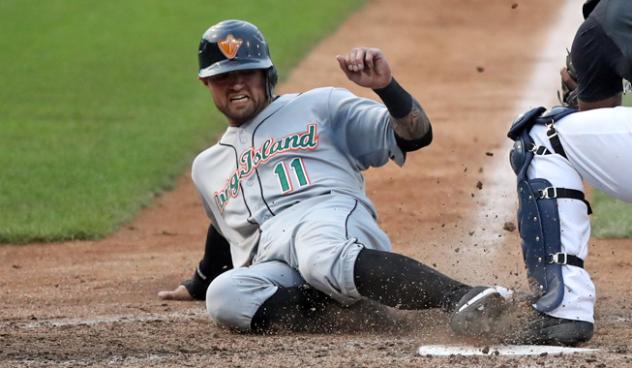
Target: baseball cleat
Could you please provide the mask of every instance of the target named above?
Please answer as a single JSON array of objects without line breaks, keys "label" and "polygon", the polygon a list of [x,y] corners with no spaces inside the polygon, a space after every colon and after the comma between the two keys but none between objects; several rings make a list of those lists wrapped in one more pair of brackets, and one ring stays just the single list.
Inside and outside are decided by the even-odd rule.
[{"label": "baseball cleat", "polygon": [[515,332],[515,336],[508,338],[508,342],[524,344],[553,345],[558,345],[575,346],[581,343],[589,341],[592,337],[594,328],[593,323],[584,321],[564,319],[554,317],[532,310],[528,318],[524,328],[520,328]]},{"label": "baseball cleat", "polygon": [[450,319],[450,326],[454,332],[460,335],[473,337],[488,336],[492,335],[496,333],[495,323],[497,319],[506,308],[507,301],[513,293],[509,290],[499,286],[491,287],[483,286],[473,287],[467,294],[465,294],[461,299],[457,305]]}]

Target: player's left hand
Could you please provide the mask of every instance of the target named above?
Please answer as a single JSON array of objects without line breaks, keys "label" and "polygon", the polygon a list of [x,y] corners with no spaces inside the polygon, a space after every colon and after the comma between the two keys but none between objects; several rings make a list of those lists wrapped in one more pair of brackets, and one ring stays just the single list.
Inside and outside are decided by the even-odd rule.
[{"label": "player's left hand", "polygon": [[175,290],[168,290],[158,292],[158,297],[163,300],[189,301],[195,300],[184,285],[179,285]]},{"label": "player's left hand", "polygon": [[390,67],[382,51],[376,48],[355,48],[343,55],[337,55],[336,57],[342,70],[349,80],[363,87],[377,89],[385,87],[390,83],[392,76]]}]

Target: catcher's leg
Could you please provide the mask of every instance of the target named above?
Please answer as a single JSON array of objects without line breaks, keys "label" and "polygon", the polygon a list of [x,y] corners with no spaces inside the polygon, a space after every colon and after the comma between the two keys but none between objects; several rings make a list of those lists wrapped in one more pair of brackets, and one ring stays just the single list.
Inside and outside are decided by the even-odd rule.
[{"label": "catcher's leg", "polygon": [[[555,125],[569,161],[554,155],[537,157],[532,161],[528,171],[529,178],[547,178],[553,185],[573,188],[578,190],[582,190],[582,179],[612,196],[628,202],[632,202],[632,178],[627,171],[632,165],[632,157],[629,153],[629,148],[632,143],[632,109],[620,107],[609,109],[601,109],[570,115]],[[582,268],[564,264],[562,268],[564,288],[564,295],[560,304],[551,310],[533,312],[534,316],[524,329],[524,337],[530,337],[532,342],[547,343],[554,342],[571,345],[590,339],[593,331],[593,312],[595,300],[595,288],[587,272]],[[576,255],[583,260],[587,257],[590,232],[590,223],[584,207],[581,202],[561,198],[558,202],[562,252]],[[534,127],[531,132],[531,136],[537,144],[550,146],[543,127]]]},{"label": "catcher's leg", "polygon": [[632,165],[632,156],[629,149],[632,144],[632,108],[628,107],[613,108],[593,110],[571,115],[559,122],[556,126],[572,167],[592,186],[601,190],[613,197],[632,203],[632,177],[629,173],[629,169]]},{"label": "catcher's leg", "polygon": [[[591,339],[593,331],[593,314],[595,299],[595,289],[589,275],[583,267],[583,260],[587,257],[590,234],[590,226],[587,204],[576,198],[565,198],[561,193],[560,187],[580,194],[583,190],[582,179],[569,161],[558,154],[535,155],[529,165],[526,179],[518,182],[520,206],[518,219],[523,246],[523,253],[530,278],[537,290],[537,296],[533,306],[532,316],[515,337],[521,341],[535,343],[555,343],[572,345]],[[534,126],[529,134],[535,143],[553,150],[546,135],[547,128],[543,126]],[[564,149],[569,149],[570,145],[564,145]]]},{"label": "catcher's leg", "polygon": [[[541,222],[559,222],[559,234],[560,252],[584,260],[588,254],[588,244],[590,237],[590,225],[589,216],[586,204],[580,200],[569,198],[553,198],[540,201],[539,204],[555,202],[559,218],[542,216]],[[563,299],[553,307],[542,306],[540,310],[554,317],[593,322],[593,313],[595,298],[595,289],[588,273],[583,267],[566,264],[561,265],[564,288]],[[556,154],[551,155],[535,156],[528,169],[527,174],[530,181],[540,177],[549,182],[551,187],[560,188],[566,188],[583,192],[583,186],[582,179],[572,165],[570,161]],[[550,146],[549,140],[546,136],[546,128],[542,126],[534,126],[530,134],[536,144]],[[569,156],[571,145],[563,145]],[[518,219],[527,223],[530,219]],[[567,119],[573,118],[572,114]]]},{"label": "catcher's leg", "polygon": [[545,146],[549,152],[554,152],[546,135],[546,127],[538,125],[532,127],[530,137],[519,136],[510,156],[513,167],[518,176],[518,195],[519,201],[518,222],[522,244],[523,256],[531,283],[536,292],[526,315],[520,316],[521,324],[499,325],[500,329],[494,329],[493,320],[503,301],[490,289],[473,290],[471,301],[459,306],[455,315],[462,320],[469,314],[487,311],[488,315],[481,314],[481,320],[486,321],[492,317],[492,323],[474,325],[474,329],[461,329],[453,327],[455,331],[467,335],[490,334],[505,338],[513,342],[532,343],[556,343],[573,345],[591,338],[593,329],[593,309],[595,297],[594,287],[587,272],[583,268],[583,260],[587,254],[587,246],[590,233],[587,202],[583,202],[582,181],[570,162],[561,155],[547,153],[538,149],[534,155],[524,148],[532,145]]}]

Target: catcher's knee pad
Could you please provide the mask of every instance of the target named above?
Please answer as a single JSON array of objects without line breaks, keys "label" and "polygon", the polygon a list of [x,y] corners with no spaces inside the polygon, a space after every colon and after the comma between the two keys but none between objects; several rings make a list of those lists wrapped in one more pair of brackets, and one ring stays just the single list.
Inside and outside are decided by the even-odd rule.
[{"label": "catcher's knee pad", "polygon": [[523,258],[526,265],[529,279],[535,289],[537,300],[534,306],[538,311],[545,312],[550,311],[558,307],[562,301],[564,293],[564,287],[561,264],[557,263],[554,258],[561,252],[561,244],[559,216],[556,199],[550,199],[542,196],[551,186],[550,182],[544,179],[533,179],[529,180],[519,180],[517,188],[519,200],[519,207],[517,217],[522,246]]},{"label": "catcher's knee pad", "polygon": [[534,153],[533,147],[534,143],[529,134],[530,129],[535,125],[537,119],[544,113],[545,109],[543,106],[529,111],[520,116],[512,125],[508,133],[508,137],[514,140],[514,144],[509,157],[511,166],[513,170],[519,178],[525,178],[530,161],[533,159]]}]

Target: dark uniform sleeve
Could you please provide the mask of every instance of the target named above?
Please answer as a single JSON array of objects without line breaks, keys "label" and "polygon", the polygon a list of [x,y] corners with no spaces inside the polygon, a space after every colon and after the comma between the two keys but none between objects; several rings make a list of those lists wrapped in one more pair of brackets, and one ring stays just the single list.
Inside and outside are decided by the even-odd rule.
[{"label": "dark uniform sleeve", "polygon": [[429,126],[427,133],[421,138],[413,140],[407,140],[400,137],[395,131],[394,133],[397,144],[403,152],[410,152],[415,151],[429,145],[432,141],[433,137],[432,132],[432,128],[433,127]]},{"label": "dark uniform sleeve", "polygon": [[[393,77],[391,81],[386,87],[379,89],[374,89],[374,92],[380,97],[387,108],[391,116],[396,119],[405,118],[411,111],[414,104],[414,100],[410,93],[400,86]],[[400,136],[394,131],[396,142],[400,149],[404,152],[409,152],[414,151],[429,145],[432,141],[432,130],[431,125],[428,125],[428,129],[425,135],[419,139],[408,140]]]},{"label": "dark uniform sleeve", "polygon": [[586,0],[582,7],[582,12],[585,20],[586,19],[587,19],[590,14],[594,9],[599,2],[601,0]]},{"label": "dark uniform sleeve", "polygon": [[211,282],[222,273],[233,268],[229,244],[226,240],[215,228],[211,222],[208,229],[204,255],[198,266],[190,279],[186,280],[183,284],[194,299],[205,300],[206,296],[206,291]]}]

